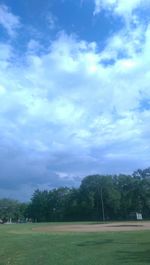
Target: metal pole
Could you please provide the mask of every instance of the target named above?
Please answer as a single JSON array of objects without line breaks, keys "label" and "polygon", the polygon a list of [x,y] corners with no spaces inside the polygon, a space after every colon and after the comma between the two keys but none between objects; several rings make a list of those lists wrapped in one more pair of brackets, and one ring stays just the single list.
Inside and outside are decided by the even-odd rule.
[{"label": "metal pole", "polygon": [[102,210],[103,222],[105,222],[105,215],[104,206],[103,197],[102,186],[101,189],[101,202]]}]

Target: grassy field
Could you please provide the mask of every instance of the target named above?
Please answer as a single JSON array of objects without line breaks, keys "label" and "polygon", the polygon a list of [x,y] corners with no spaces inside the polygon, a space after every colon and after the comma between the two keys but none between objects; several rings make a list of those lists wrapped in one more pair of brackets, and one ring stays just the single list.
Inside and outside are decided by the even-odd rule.
[{"label": "grassy field", "polygon": [[49,233],[43,232],[33,231],[32,228],[43,226],[43,224],[22,224],[18,225],[0,225],[0,265],[77,265],[135,265],[150,265],[150,231],[124,232],[80,233],[69,233],[64,232],[60,233],[53,232]]}]

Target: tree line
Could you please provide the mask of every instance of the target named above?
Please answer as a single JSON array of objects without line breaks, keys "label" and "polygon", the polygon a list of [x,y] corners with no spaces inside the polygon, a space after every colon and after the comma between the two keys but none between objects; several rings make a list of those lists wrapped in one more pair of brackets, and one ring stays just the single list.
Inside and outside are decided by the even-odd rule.
[{"label": "tree line", "polygon": [[[150,168],[135,171],[132,175],[118,174],[120,175],[93,175],[87,176],[83,179],[79,188],[75,188],[61,187],[56,189],[40,191],[41,190],[35,190],[29,203],[21,203],[11,200],[6,199],[0,200],[0,219],[8,220],[10,218],[15,221],[19,219],[21,220],[26,219],[31,220],[34,222],[67,221],[82,221],[91,220],[95,221],[108,220],[129,220],[136,212],[141,213],[144,219],[150,219]],[[12,205],[8,205],[11,201]]]}]

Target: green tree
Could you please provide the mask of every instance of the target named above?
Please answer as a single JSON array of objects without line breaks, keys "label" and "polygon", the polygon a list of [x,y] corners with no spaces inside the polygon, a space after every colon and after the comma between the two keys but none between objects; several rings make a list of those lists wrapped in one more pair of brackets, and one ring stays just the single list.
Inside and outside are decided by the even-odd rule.
[{"label": "green tree", "polygon": [[11,199],[10,199],[5,198],[0,200],[0,218],[3,222],[7,222],[7,221],[11,220],[15,222],[20,218],[20,203],[18,201]]},{"label": "green tree", "polygon": [[[115,218],[119,209],[120,205],[120,194],[115,185],[114,186],[113,176],[105,175],[91,175],[93,176],[88,176],[85,178],[83,180],[80,188],[83,193],[91,212],[91,215],[98,220],[103,220],[104,218],[109,219]],[[91,203],[88,202],[90,201]]]}]

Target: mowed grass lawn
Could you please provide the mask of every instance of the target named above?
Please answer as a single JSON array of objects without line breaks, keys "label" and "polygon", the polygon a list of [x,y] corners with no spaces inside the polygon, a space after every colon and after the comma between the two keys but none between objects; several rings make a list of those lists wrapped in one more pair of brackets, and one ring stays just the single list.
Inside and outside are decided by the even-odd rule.
[{"label": "mowed grass lawn", "polygon": [[127,264],[134,265],[150,265],[150,231],[128,232],[124,232],[80,233],[49,233],[33,231],[31,229],[45,224],[19,224],[17,225],[0,225],[0,265],[52,265],[122,265]]}]

